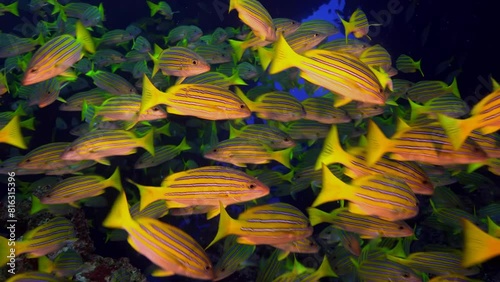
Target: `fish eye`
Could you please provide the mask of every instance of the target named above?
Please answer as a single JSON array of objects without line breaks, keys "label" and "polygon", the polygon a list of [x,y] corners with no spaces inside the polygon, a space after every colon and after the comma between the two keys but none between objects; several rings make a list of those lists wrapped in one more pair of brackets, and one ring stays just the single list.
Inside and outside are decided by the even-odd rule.
[{"label": "fish eye", "polygon": [[315,245],[314,242],[311,241],[309,244],[309,246],[314,246]]},{"label": "fish eye", "polygon": [[403,230],[404,228],[404,227],[400,225],[398,228],[399,230]]},{"label": "fish eye", "polygon": [[319,35],[320,34],[316,33],[315,32],[314,37],[318,37]]},{"label": "fish eye", "polygon": [[252,189],[253,189],[257,186],[254,184],[250,184],[249,188]]},{"label": "fish eye", "polygon": [[403,272],[405,273],[402,273],[402,277],[407,278],[411,277],[409,276],[411,275],[407,272]]},{"label": "fish eye", "polygon": [[28,163],[31,161],[30,159],[26,159],[25,162]]},{"label": "fish eye", "polygon": [[223,272],[225,271],[225,268],[221,268],[220,271]]},{"label": "fish eye", "polygon": [[31,68],[30,71],[32,73],[36,72],[39,70],[36,68]]},{"label": "fish eye", "polygon": [[193,60],[192,64],[195,65],[197,65],[199,63],[195,60]]},{"label": "fish eye", "polygon": [[151,110],[156,111],[160,110],[159,109],[158,107],[155,107]]},{"label": "fish eye", "polygon": [[212,152],[217,152],[217,149],[213,149]]},{"label": "fish eye", "polygon": [[291,141],[287,138],[284,138],[285,143],[286,142]]},{"label": "fish eye", "polygon": [[209,266],[208,264],[206,267],[205,265],[205,270],[210,270],[211,268],[210,264]]},{"label": "fish eye", "polygon": [[242,109],[246,108],[246,106],[242,104],[240,106],[241,110]]},{"label": "fish eye", "polygon": [[74,149],[75,148],[71,147],[67,150],[70,151],[74,151]]}]

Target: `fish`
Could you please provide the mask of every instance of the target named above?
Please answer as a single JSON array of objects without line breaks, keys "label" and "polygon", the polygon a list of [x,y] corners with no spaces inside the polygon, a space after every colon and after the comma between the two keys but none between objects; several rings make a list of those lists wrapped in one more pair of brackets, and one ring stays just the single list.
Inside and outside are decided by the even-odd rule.
[{"label": "fish", "polygon": [[212,264],[201,246],[188,234],[176,227],[148,217],[141,217],[133,219],[130,214],[125,192],[123,190],[117,198],[111,210],[103,222],[103,226],[108,228],[121,229],[127,231],[128,235],[127,241],[135,250],[143,255],[160,268],[160,270],[154,273],[155,276],[167,276],[176,274],[195,279],[213,280],[214,276]]},{"label": "fish", "polygon": [[221,239],[229,235],[237,235],[238,237],[236,241],[241,244],[255,245],[264,244],[275,244],[291,242],[305,238],[310,236],[313,231],[308,219],[300,210],[290,204],[282,203],[267,204],[253,207],[240,214],[237,219],[233,219],[227,212],[220,202],[220,214],[218,231],[215,237],[210,244],[206,247],[207,249]]},{"label": "fish", "polygon": [[423,280],[413,271],[409,268],[381,257],[376,257],[374,258],[369,258],[365,259],[359,263],[358,270],[359,276],[362,280],[367,281],[379,282],[386,281],[406,281],[419,282]]},{"label": "fish", "polygon": [[307,209],[312,227],[325,221],[333,225],[337,228],[347,231],[359,234],[361,238],[366,239],[381,237],[397,238],[402,237],[413,236],[413,229],[407,225],[404,221],[388,221],[375,217],[366,215],[362,215],[349,212],[347,208],[340,208],[336,209],[330,213],[327,213],[318,209],[311,207]]},{"label": "fish", "polygon": [[396,68],[400,71],[404,73],[413,73],[417,71],[417,69],[424,78],[424,74],[421,68],[421,60],[416,61],[411,58],[410,56],[403,54],[397,58],[396,63]]},{"label": "fish", "polygon": [[137,146],[145,149],[153,155],[154,155],[153,139],[153,130],[150,130],[148,133],[141,137],[137,137],[134,133],[123,130],[94,130],[83,136],[78,138],[69,144],[64,151],[60,154],[60,158],[65,161],[86,160],[93,160],[109,166],[109,161],[105,158],[111,156],[135,154]]},{"label": "fish", "polygon": [[237,271],[245,267],[245,261],[249,259],[255,251],[256,247],[255,245],[249,245],[239,244],[235,243],[235,244],[226,249],[224,247],[224,251],[221,256],[214,268],[215,277],[214,281],[218,281],[228,277]]},{"label": "fish", "polygon": [[422,272],[435,275],[456,274],[464,275],[468,276],[477,274],[479,271],[478,267],[467,269],[461,267],[462,257],[463,257],[461,252],[456,250],[451,250],[447,252],[434,251],[420,252],[414,252],[405,258],[401,258],[387,254],[387,258],[390,260],[409,267],[419,273]]},{"label": "fish", "polygon": [[109,98],[104,101],[99,105],[88,105],[85,99],[82,109],[82,116],[87,116],[89,111],[93,112],[93,119],[99,116],[101,121],[117,121],[121,120],[125,121],[129,121],[135,124],[140,121],[163,119],[167,117],[166,111],[159,106],[154,106],[142,114],[139,114],[142,97],[133,93],[132,95],[122,95]]},{"label": "fish", "polygon": [[430,164],[438,165],[467,164],[483,161],[487,159],[486,153],[478,146],[470,140],[462,145],[458,150],[454,149],[452,144],[442,127],[435,123],[430,125],[410,127],[406,126],[389,139],[384,134],[374,121],[369,121],[368,142],[366,149],[367,154],[366,158],[369,165],[374,163],[386,152],[390,152],[390,158],[395,160],[404,161],[417,161]]},{"label": "fish", "polygon": [[202,57],[194,51],[182,46],[175,46],[162,50],[159,46],[155,45],[155,54],[153,55],[149,54],[154,64],[152,75],[155,76],[159,69],[164,76],[173,76],[184,77],[193,76],[210,71],[210,66],[203,57]]},{"label": "fish", "polygon": [[344,183],[339,179],[323,164],[323,175],[322,188],[311,207],[316,207],[322,204],[343,199],[349,200],[349,211],[355,213],[375,216],[385,220],[392,221],[402,220],[411,218],[417,215],[419,211],[416,198],[412,191],[404,182],[381,175],[372,175],[356,178],[349,184]]},{"label": "fish", "polygon": [[304,238],[298,240],[286,243],[280,244],[273,244],[272,246],[282,251],[278,257],[278,261],[284,259],[291,253],[296,253],[313,254],[319,252],[319,247],[313,238]]},{"label": "fish", "polygon": [[83,56],[82,50],[85,50],[90,53],[95,53],[95,47],[92,38],[81,22],[77,20],[76,25],[76,38],[68,34],[65,34],[55,37],[44,44],[34,53],[27,67],[22,80],[22,85],[29,85],[49,79],[61,74],[68,70],[71,66],[80,60]]},{"label": "fish", "polygon": [[424,170],[415,163],[392,160],[385,157],[381,158],[371,166],[367,162],[364,148],[357,148],[353,147],[345,151],[340,144],[339,135],[337,126],[332,126],[325,141],[324,145],[314,167],[317,171],[321,168],[323,164],[329,165],[333,163],[340,163],[346,167],[345,174],[354,179],[367,175],[385,175],[399,179],[405,182],[412,190],[415,194],[432,195],[434,191],[434,186]]},{"label": "fish", "polygon": [[230,163],[244,168],[248,164],[266,164],[273,160],[277,161],[286,167],[290,169],[290,156],[294,147],[290,147],[279,151],[274,151],[267,145],[256,140],[250,139],[246,139],[239,137],[228,139],[220,142],[216,144],[206,152],[203,155],[205,158],[218,161]]},{"label": "fish", "polygon": [[498,109],[500,100],[500,88],[498,84],[495,80],[492,80],[494,87],[493,91],[478,102],[472,109],[470,113],[471,116],[465,119],[457,119],[444,115],[438,115],[439,122],[444,129],[449,138],[452,143],[454,148],[460,148],[472,131],[476,129],[480,130],[482,134],[489,134],[499,130],[500,116]]},{"label": "fish", "polygon": [[92,70],[88,72],[87,71],[86,75],[92,78],[94,84],[98,87],[102,89],[106,92],[114,95],[133,94],[138,94],[134,86],[124,78],[119,75],[110,72],[99,70],[96,71]]},{"label": "fish", "polygon": [[268,146],[273,149],[283,149],[291,147],[295,147],[296,143],[289,135],[277,128],[275,128],[265,124],[249,124],[237,129],[230,124],[229,125],[230,131],[229,140],[237,137],[241,138],[246,139],[256,140]]},{"label": "fish", "polygon": [[247,98],[238,88],[236,92],[238,95],[245,103],[253,113],[256,113],[256,116],[262,119],[267,119],[288,122],[302,119],[306,114],[305,110],[300,101],[288,92],[280,91],[273,91],[259,95],[254,102]]},{"label": "fish", "polygon": [[233,10],[237,10],[239,19],[251,28],[256,37],[260,38],[262,40],[273,42],[276,40],[276,28],[269,13],[259,1],[255,0],[230,0],[229,7],[229,13]]},{"label": "fish", "polygon": [[[69,243],[77,240],[73,224],[67,219],[63,217],[55,217],[47,222],[25,233],[22,240],[16,240],[14,244],[10,244],[7,238],[0,236],[0,243],[4,244],[4,246],[15,246],[14,250],[16,257],[24,253],[29,258],[36,258],[59,250]],[[0,249],[1,258],[0,261],[3,265],[10,259],[6,256],[10,253],[10,248],[4,248],[6,247]]]},{"label": "fish", "polygon": [[59,277],[71,277],[79,272],[84,268],[83,264],[83,260],[79,253],[71,249],[61,253],[52,261],[45,256],[39,257],[38,262],[38,269],[43,272],[49,273],[53,273]]},{"label": "fish", "polygon": [[337,12],[337,14],[341,21],[344,27],[345,31],[345,43],[348,44],[348,35],[352,33],[357,38],[361,38],[365,36],[371,39],[368,35],[370,23],[369,25],[366,15],[362,10],[358,8],[352,14],[349,21],[344,20]]},{"label": "fish", "polygon": [[460,94],[456,79],[455,77],[450,85],[448,85],[442,81],[432,80],[428,81],[424,80],[423,81],[419,81],[408,88],[406,92],[406,96],[414,102],[425,103],[430,100],[437,97],[443,96],[447,94],[451,93],[460,99]]},{"label": "fish", "polygon": [[112,187],[119,191],[123,191],[120,175],[119,168],[117,167],[112,175],[106,179],[99,175],[86,175],[69,177],[59,182],[49,189],[49,191],[39,200],[43,204],[69,204],[75,206],[77,201],[97,196],[104,193],[105,188]]},{"label": "fish", "polygon": [[155,155],[153,156],[148,152],[146,152],[139,157],[136,162],[134,166],[135,169],[140,169],[144,168],[153,167],[161,164],[174,158],[184,151],[190,150],[191,148],[184,137],[183,139],[179,145],[167,145],[155,147]]},{"label": "fish", "polygon": [[209,120],[216,120],[245,118],[250,116],[251,112],[247,105],[233,92],[225,88],[219,86],[204,84],[180,84],[172,86],[163,92],[156,88],[144,74],[143,82],[143,90],[140,114],[144,113],[147,109],[160,104],[166,104],[168,113],[180,115],[187,115]]},{"label": "fish", "polygon": [[147,4],[150,9],[150,16],[152,17],[158,13],[159,14],[163,16],[166,20],[170,20],[173,18],[173,14],[177,13],[179,12],[173,12],[171,9],[170,5],[164,1],[160,1],[156,4],[150,1],[146,1]]},{"label": "fish", "polygon": [[351,121],[351,117],[342,109],[333,107],[332,100],[327,98],[319,97],[310,97],[301,102],[305,110],[306,114],[304,119],[316,121],[321,123],[328,124],[346,123]]},{"label": "fish", "polygon": [[269,74],[275,74],[292,67],[296,67],[300,69],[300,76],[310,82],[323,87],[337,94],[343,98],[340,102],[336,102],[335,106],[340,106],[347,103],[352,100],[381,105],[385,103],[386,97],[382,90],[382,85],[386,85],[386,83],[380,83],[373,71],[356,57],[346,54],[331,51],[319,50],[310,50],[301,55],[293,51],[284,38],[280,36],[275,44],[273,51],[274,57],[269,68]]},{"label": "fish", "polygon": [[216,208],[209,213],[210,219],[218,214],[219,201],[224,206],[249,201],[265,196],[269,194],[269,189],[266,185],[255,178],[241,171],[227,167],[219,166],[205,166],[171,174],[163,180],[160,187],[146,186],[129,181],[138,187],[141,197],[140,211],[151,203],[159,199],[166,200],[168,208],[179,208],[193,206],[215,206]]}]

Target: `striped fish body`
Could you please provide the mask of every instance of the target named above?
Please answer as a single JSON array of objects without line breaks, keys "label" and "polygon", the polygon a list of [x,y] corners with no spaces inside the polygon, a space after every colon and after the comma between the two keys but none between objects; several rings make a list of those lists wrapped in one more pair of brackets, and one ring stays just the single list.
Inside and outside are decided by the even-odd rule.
[{"label": "striped fish body", "polygon": [[461,98],[449,93],[442,96],[434,98],[428,101],[423,105],[419,105],[410,100],[409,100],[411,108],[411,120],[414,121],[421,114],[425,114],[430,117],[434,119],[438,119],[438,114],[442,114],[450,117],[457,118],[466,115],[469,111],[469,107]]},{"label": "striped fish body", "polygon": [[[211,280],[214,276],[211,262],[203,249],[191,236],[175,226],[167,224],[155,219],[145,217],[141,217],[134,220],[136,224],[131,224],[125,228],[129,235],[128,240],[129,244],[137,251],[144,255],[153,263],[161,268],[160,272],[165,271],[165,275],[171,275],[171,273],[197,279]],[[163,276],[163,274],[155,273],[154,276]]]},{"label": "striped fish body", "polygon": [[268,119],[286,122],[302,119],[306,113],[301,103],[294,96],[287,92],[281,91],[273,91],[260,95],[254,103],[248,103],[251,110],[256,113],[257,117],[264,119]]},{"label": "striped fish body", "polygon": [[272,42],[276,40],[276,28],[269,13],[258,0],[230,0],[229,12],[236,8],[240,20],[251,28],[255,35],[262,40],[264,40]]},{"label": "striped fish body", "polygon": [[[482,134],[488,134],[496,132],[500,127],[500,89],[496,89],[481,100],[471,110],[469,118],[462,120],[455,119],[444,115],[439,115],[439,121],[449,137],[455,148],[459,148],[474,129],[479,129]],[[494,86],[498,83],[494,82]]]},{"label": "striped fish body", "polygon": [[418,209],[417,200],[414,194],[408,186],[400,180],[394,179],[380,175],[372,175],[356,178],[351,184],[347,184],[338,179],[323,163],[323,178],[321,191],[312,205],[314,207],[329,202],[345,199],[350,201],[349,206],[349,211],[355,213],[375,216],[390,221],[394,221],[412,218],[418,214]]},{"label": "striped fish body", "polygon": [[146,76],[144,76],[143,93],[140,113],[142,113],[147,109],[159,104],[167,104],[167,112],[172,114],[194,116],[202,119],[213,120],[222,120],[227,119],[246,118],[252,114],[246,104],[233,92],[219,86],[204,84],[181,84],[170,87],[165,93],[157,89]]},{"label": "striped fish body", "polygon": [[60,105],[58,110],[65,111],[81,111],[84,101],[89,105],[100,105],[106,100],[113,96],[107,93],[103,90],[99,88],[94,88],[94,89],[87,91],[77,93],[66,99],[66,103]]},{"label": "striped fish body", "polygon": [[389,152],[391,159],[402,161],[417,161],[429,164],[440,165],[466,164],[485,161],[487,157],[486,153],[469,138],[458,150],[455,150],[443,128],[435,124],[423,126],[409,127],[399,131],[390,139],[386,138],[384,134],[374,122],[370,121],[369,126],[367,153],[367,160],[370,165],[376,162],[385,152]]},{"label": "striped fish body", "polygon": [[354,33],[352,34],[357,38],[361,38],[368,35],[369,29],[369,24],[366,15],[362,10],[358,9],[356,9],[351,16],[348,22],[343,19],[338,15],[344,27],[345,31],[346,43],[347,43],[348,38],[347,38],[350,33]]},{"label": "striped fish body", "polygon": [[452,83],[449,85],[441,81],[420,81],[411,86],[407,91],[407,98],[413,101],[421,103],[425,103],[431,99],[446,95],[451,93],[459,98],[460,96],[456,80],[455,78]]},{"label": "striped fish body", "polygon": [[201,45],[193,50],[202,57],[209,64],[218,64],[232,62],[232,59],[230,54],[231,48],[228,44],[221,44],[217,45]]},{"label": "striped fish body", "polygon": [[56,217],[44,224],[39,226],[34,229],[27,232],[23,237],[23,241],[16,241],[16,255],[26,253],[28,258],[36,258],[51,253],[60,249],[69,242],[76,240],[73,224],[67,219],[62,217]]},{"label": "striped fish body", "polygon": [[385,237],[394,238],[405,237],[413,235],[413,229],[403,221],[388,221],[372,216],[356,214],[348,211],[348,208],[340,208],[328,213],[322,211],[314,208],[309,208],[308,210],[310,221],[313,226],[323,222],[331,223],[336,228],[359,234],[361,238],[366,239],[370,238]]},{"label": "striped fish body", "polygon": [[246,139],[250,139],[257,140],[267,145],[273,149],[281,149],[293,147],[297,144],[294,141],[289,135],[277,128],[272,127],[268,125],[262,124],[249,124],[239,129],[235,129],[232,127],[230,127],[230,139],[236,137]]},{"label": "striped fish body", "polygon": [[327,34],[323,33],[310,29],[300,28],[296,31],[284,37],[290,46],[296,53],[301,54],[315,47],[321,43],[327,36]]},{"label": "striped fish body", "polygon": [[312,228],[309,224],[308,218],[299,210],[290,204],[282,203],[274,203],[265,205],[257,206],[249,209],[239,215],[238,220],[241,224],[238,236],[237,242],[245,244],[278,244],[296,241],[306,238],[312,235]]},{"label": "striped fish body", "polygon": [[158,199],[162,199],[170,201],[181,205],[179,207],[203,205],[214,206],[218,207],[219,201],[225,206],[236,203],[248,201],[262,197],[269,194],[269,188],[263,183],[241,171],[227,167],[217,166],[208,166],[175,173],[170,175],[162,181],[160,188],[138,185],[141,196],[141,209]]},{"label": "striped fish body", "polygon": [[113,187],[120,191],[122,190],[120,175],[119,171],[117,168],[112,176],[107,179],[98,175],[92,175],[76,176],[64,179],[52,187],[48,193],[44,197],[40,199],[41,203],[46,204],[65,204],[63,203],[74,204],[80,200],[100,195],[104,193],[104,189],[108,187]]},{"label": "striped fish body", "polygon": [[291,253],[304,253],[313,254],[318,252],[319,251],[319,247],[312,237],[307,237],[298,240],[286,243],[280,244],[273,244],[272,246],[281,250],[286,254]]},{"label": "striped fish body", "polygon": [[133,94],[135,95],[122,95],[110,98],[106,100],[99,106],[95,106],[95,112],[94,117],[101,116],[103,121],[115,121],[119,120],[132,121],[140,121],[161,119],[167,117],[167,112],[158,106],[154,106],[143,113],[139,114],[142,96]]},{"label": "striped fish body", "polygon": [[415,194],[432,195],[434,191],[434,186],[428,176],[423,169],[414,162],[392,160],[386,157],[379,159],[374,165],[370,166],[368,165],[364,156],[359,151],[357,152],[351,150],[349,151],[355,158],[351,159],[349,167],[345,170],[345,174],[353,179],[365,175],[387,175],[404,181],[411,189]]},{"label": "striped fish body", "polygon": [[86,74],[93,79],[94,84],[98,87],[109,93],[117,95],[128,94],[137,94],[137,90],[135,88],[132,84],[122,77],[116,74],[105,71],[100,70],[96,71],[90,71]]},{"label": "striped fish body", "polygon": [[389,71],[391,67],[391,57],[387,50],[380,45],[377,44],[365,49],[359,58],[362,62],[371,67],[380,67],[386,71]]},{"label": "striped fish body", "polygon": [[321,123],[328,124],[346,123],[352,120],[350,117],[343,109],[333,107],[333,101],[329,99],[321,97],[313,97],[305,99],[302,103],[306,113],[304,119],[309,120],[316,121]]},{"label": "striped fish body", "polygon": [[364,260],[360,262],[358,270],[358,274],[362,281],[369,281],[378,282],[389,281],[412,282],[421,282],[422,280],[413,270],[406,266],[401,265],[395,262],[389,260],[384,257],[377,257],[375,258],[369,258]]},{"label": "striped fish body", "polygon": [[157,219],[162,217],[169,213],[169,210],[164,200],[158,200],[150,204],[141,211],[140,210],[140,202],[138,202],[130,207],[130,213],[132,217],[132,218],[147,217]]},{"label": "striped fish body", "polygon": [[326,124],[321,123],[314,121],[307,120],[301,119],[303,120],[298,120],[290,123],[286,125],[282,130],[291,136],[293,140],[314,140],[323,139],[327,136],[330,126]]},{"label": "striped fish body", "polygon": [[422,60],[414,61],[410,56],[403,54],[397,58],[396,63],[396,68],[400,71],[404,73],[413,73],[417,71],[417,70],[422,74],[420,75],[424,76],[420,65]]},{"label": "striped fish body", "polygon": [[99,47],[108,46],[114,46],[119,45],[123,43],[125,43],[133,39],[135,37],[127,31],[122,29],[117,29],[106,32],[97,42],[99,46]]},{"label": "striped fish body", "polygon": [[94,160],[99,162],[108,163],[103,159],[110,156],[125,155],[129,155],[135,153],[138,147],[144,148],[152,154],[154,154],[153,139],[153,131],[151,131],[141,138],[136,137],[134,133],[123,130],[94,130],[83,136],[78,138],[69,145],[60,156],[61,159],[66,160]]},{"label": "striped fish body", "polygon": [[344,110],[350,118],[354,120],[359,121],[365,118],[376,116],[382,114],[385,110],[383,106],[356,102],[351,102],[346,105],[345,105],[339,108],[343,110]]},{"label": "striped fish body", "polygon": [[497,133],[487,134],[483,134],[479,131],[478,130],[474,130],[470,133],[469,138],[475,143],[486,153],[488,158],[500,158],[500,137]]},{"label": "striped fish body", "polygon": [[235,272],[241,269],[242,265],[245,261],[251,257],[255,250],[256,246],[252,245],[235,244],[226,249],[224,251],[214,268],[215,277],[214,281],[218,281],[223,279],[229,276]]},{"label": "striped fish body", "polygon": [[29,85],[49,79],[63,73],[75,63],[81,59],[83,55],[82,50],[84,49],[91,53],[95,52],[91,36],[79,20],[76,24],[76,38],[70,35],[66,34],[53,38],[40,47],[31,58],[23,78],[22,83],[24,85]]},{"label": "striped fish body", "polygon": [[183,151],[191,149],[191,148],[186,142],[184,138],[180,145],[167,145],[163,146],[155,147],[155,155],[153,156],[148,152],[146,152],[142,155],[139,158],[136,162],[134,166],[135,169],[139,169],[157,166],[176,157]]},{"label": "striped fish body", "polygon": [[219,86],[224,88],[228,88],[232,85],[247,85],[237,74],[229,77],[219,72],[208,72],[194,76],[188,77],[181,83],[186,84],[207,84]]},{"label": "striped fish body", "polygon": [[31,59],[22,82],[23,85],[29,85],[52,78],[62,73],[71,67],[71,66],[82,58],[82,44],[76,41],[74,37],[65,33],[64,35],[58,36],[48,41],[37,50]]},{"label": "striped fish body", "polygon": [[280,35],[286,36],[293,33],[298,29],[300,28],[301,24],[300,22],[291,19],[285,18],[273,18],[272,20],[276,28],[276,34],[282,34]]},{"label": "striped fish body", "polygon": [[322,20],[319,19],[315,20],[310,20],[306,21],[301,24],[301,29],[304,30],[311,30],[324,34],[328,37],[335,34],[339,33],[339,31],[337,27],[329,21],[327,20]]},{"label": "striped fish body", "polygon": [[418,161],[436,165],[459,164],[467,164],[477,162],[485,161],[487,157],[486,153],[469,138],[458,150],[454,150],[452,145],[442,128],[438,126],[427,126],[408,131],[395,139],[395,148],[389,158],[402,161]]},{"label": "striped fish body", "polygon": [[276,203],[253,207],[240,214],[237,220],[231,218],[221,205],[221,217],[219,220],[219,226],[217,235],[207,248],[226,236],[232,234],[238,236],[237,242],[241,244],[255,245],[262,244],[281,244],[302,239],[311,236],[313,231],[306,216],[299,210],[293,206],[285,203]]},{"label": "striped fish body", "polygon": [[28,169],[33,169],[54,170],[62,168],[70,164],[76,163],[74,161],[62,160],[59,157],[69,144],[72,144],[69,142],[55,142],[53,143],[45,144],[31,151],[27,154],[24,157],[17,165],[19,168]]},{"label": "striped fish body", "polygon": [[126,230],[128,234],[128,242],[135,250],[145,256],[161,269],[153,274],[156,276],[164,276],[177,274],[193,278],[210,280],[214,278],[212,266],[203,248],[188,234],[176,227],[148,217],[140,217],[133,219],[130,213],[125,193],[121,192],[107,217],[103,222],[103,226],[110,228],[117,228]]},{"label": "striped fish body", "polygon": [[190,49],[183,47],[176,47],[178,46],[166,49],[159,53],[158,58],[151,56],[154,63],[153,76],[158,72],[156,71],[161,70],[163,75],[167,76],[168,75],[182,77],[187,77],[196,75],[210,71],[210,66],[203,57]]},{"label": "striped fish body", "polygon": [[475,267],[467,269],[461,266],[462,260],[462,253],[454,251],[447,252],[439,251],[430,251],[426,252],[416,252],[412,253],[406,258],[400,258],[392,256],[388,256],[389,259],[393,261],[411,268],[418,272],[423,272],[436,275],[459,274],[468,276],[477,274],[479,272],[479,268]]},{"label": "striped fish body", "polygon": [[344,39],[334,39],[318,46],[318,50],[319,49],[330,51],[343,52],[351,54],[354,56],[359,58],[363,52],[367,48],[371,46],[363,41],[355,39],[348,39],[347,45]]},{"label": "striped fish body", "polygon": [[76,251],[72,250],[68,250],[60,254],[55,258],[54,263],[54,267],[53,271],[57,276],[61,277],[71,277],[80,271],[83,264],[83,260],[81,256]]},{"label": "striped fish body", "polygon": [[351,55],[343,53],[315,49],[307,51],[302,56],[292,50],[284,38],[280,37],[276,43],[274,49],[275,55],[270,67],[269,73],[274,74],[291,67],[296,67],[301,70],[300,76],[310,82],[323,87],[343,97],[346,101],[338,104],[341,105],[352,100],[381,105],[385,103],[386,97],[382,90],[377,78],[367,65],[362,62],[357,58]]},{"label": "striped fish body", "polygon": [[248,164],[266,164],[273,160],[279,162],[285,166],[290,168],[290,153],[294,147],[292,147],[279,151],[274,151],[268,146],[256,140],[249,140],[237,137],[235,138],[222,141],[217,144],[204,154],[204,157],[212,160],[230,163],[239,166],[244,167]]}]

